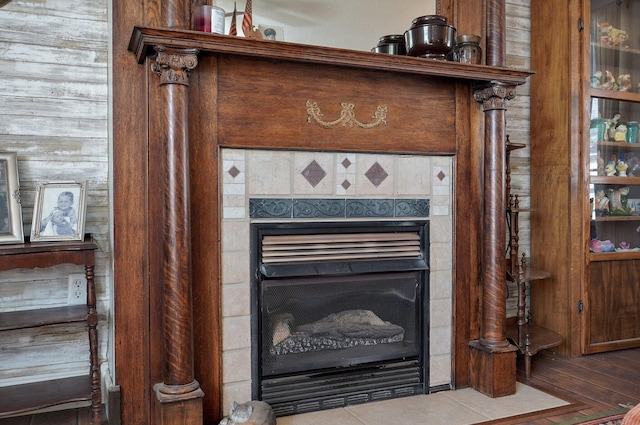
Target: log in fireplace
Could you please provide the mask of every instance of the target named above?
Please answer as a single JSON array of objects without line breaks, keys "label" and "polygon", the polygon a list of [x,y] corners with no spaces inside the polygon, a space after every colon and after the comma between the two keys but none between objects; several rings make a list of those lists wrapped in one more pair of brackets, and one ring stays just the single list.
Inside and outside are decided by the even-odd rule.
[{"label": "log in fireplace", "polygon": [[269,402],[278,416],[282,416],[428,392],[429,339],[428,334],[428,270],[428,221],[403,222],[257,223],[252,224],[252,267],[255,271],[252,286],[252,364],[253,397]]}]

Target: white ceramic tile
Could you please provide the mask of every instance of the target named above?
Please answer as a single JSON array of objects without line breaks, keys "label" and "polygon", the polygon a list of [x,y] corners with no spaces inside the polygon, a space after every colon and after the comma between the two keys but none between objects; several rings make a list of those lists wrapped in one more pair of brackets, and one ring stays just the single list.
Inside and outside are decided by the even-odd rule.
[{"label": "white ceramic tile", "polygon": [[443,243],[432,243],[430,249],[430,270],[447,270],[451,269],[452,255],[452,248],[451,244]]},{"label": "white ceramic tile", "polygon": [[414,424],[445,425],[463,425],[486,421],[488,418],[444,396],[440,393],[430,395],[409,397],[349,407],[345,408],[360,420],[365,425]]},{"label": "white ceramic tile", "polygon": [[330,424],[341,425],[363,425],[363,423],[346,410],[341,408],[327,410],[277,418],[277,425],[326,425]]},{"label": "white ceramic tile", "polygon": [[225,219],[242,219],[246,218],[246,208],[244,207],[223,207],[222,211],[224,220]]},{"label": "white ceramic tile", "polygon": [[438,355],[434,355],[430,356],[429,385],[433,386],[450,384],[452,380],[451,363],[452,359],[450,354],[442,354]]},{"label": "white ceramic tile", "polygon": [[250,238],[250,225],[248,221],[230,220],[223,220],[222,225],[222,251],[245,251],[249,250]]},{"label": "white ceramic tile", "polygon": [[570,403],[552,396],[518,382],[516,384],[516,394],[503,397],[491,398],[472,389],[465,389],[451,392],[443,393],[448,397],[490,419],[495,419],[557,407],[569,404]]},{"label": "white ceramic tile", "polygon": [[291,161],[291,152],[271,151],[248,151],[247,166],[247,176],[248,194],[252,196],[268,196],[291,195],[292,190],[291,179],[292,172]]},{"label": "white ceramic tile", "polygon": [[451,299],[453,291],[452,278],[452,274],[451,270],[430,270],[429,280],[430,282],[430,299]]},{"label": "white ceramic tile", "polygon": [[442,327],[430,327],[430,353],[433,355],[449,354],[451,351],[451,332],[452,330],[450,326],[446,326]]},{"label": "white ceramic tile", "polygon": [[246,381],[244,382],[235,383],[227,384],[223,385],[223,414],[227,415],[230,411],[234,401],[240,404],[244,403],[251,400],[251,381]]},{"label": "white ceramic tile", "polygon": [[[336,171],[335,185],[336,189],[335,193],[340,196],[344,195],[351,196],[356,193],[357,185],[357,176],[356,172],[357,168],[357,155],[353,153],[336,153],[335,155],[336,165],[335,163]],[[349,183],[345,189],[345,181]],[[346,159],[348,162],[344,163]]]},{"label": "white ceramic tile", "polygon": [[250,282],[250,260],[248,251],[223,251],[221,256],[222,258],[222,284]]},{"label": "white ceramic tile", "polygon": [[251,311],[250,292],[250,286],[247,282],[240,284],[228,284],[222,285],[222,309],[223,317],[243,316],[250,315]]},{"label": "white ceramic tile", "polygon": [[231,317],[223,318],[223,350],[232,350],[237,349],[250,348],[251,342],[251,335],[250,316],[242,316],[238,317]]},{"label": "white ceramic tile", "polygon": [[445,216],[437,215],[430,218],[429,239],[431,243],[452,243],[452,222],[449,216]]},{"label": "white ceramic tile", "polygon": [[420,156],[400,155],[397,159],[397,194],[401,196],[407,196],[411,195],[421,197],[427,197],[431,192],[431,159],[427,156]]},{"label": "white ceramic tile", "polygon": [[223,351],[223,383],[250,381],[251,379],[251,368],[246,366],[251,363],[251,349],[241,349],[239,350]]},{"label": "white ceramic tile", "polygon": [[451,324],[452,320],[452,307],[450,299],[437,299],[430,301],[430,323],[429,323],[431,327],[438,327],[447,326]]}]

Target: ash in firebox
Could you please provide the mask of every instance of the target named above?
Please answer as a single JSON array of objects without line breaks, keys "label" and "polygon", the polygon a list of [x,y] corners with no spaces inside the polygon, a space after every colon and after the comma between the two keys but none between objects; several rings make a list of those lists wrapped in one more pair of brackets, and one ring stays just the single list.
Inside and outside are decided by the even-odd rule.
[{"label": "ash in firebox", "polygon": [[369,310],[348,310],[329,315],[317,321],[295,327],[293,315],[287,313],[276,316],[272,328],[273,344],[269,352],[273,355],[293,354],[313,351],[348,348],[354,346],[383,344],[401,342],[404,338],[404,328],[383,320]]}]

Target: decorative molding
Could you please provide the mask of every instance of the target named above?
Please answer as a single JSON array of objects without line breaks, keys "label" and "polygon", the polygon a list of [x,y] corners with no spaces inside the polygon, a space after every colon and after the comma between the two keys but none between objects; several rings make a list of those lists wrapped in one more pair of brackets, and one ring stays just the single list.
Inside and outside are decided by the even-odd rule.
[{"label": "decorative molding", "polygon": [[364,123],[359,121],[355,115],[355,104],[351,103],[343,102],[341,104],[342,109],[339,118],[333,121],[326,121],[322,120],[323,115],[317,102],[312,102],[307,100],[306,105],[308,117],[307,121],[310,125],[313,121],[318,125],[324,128],[331,128],[339,125],[352,127],[356,126],[361,128],[368,129],[376,127],[382,124],[386,125],[387,110],[387,106],[377,106],[376,111],[371,117],[375,120],[370,123]]},{"label": "decorative molding", "polygon": [[266,219],[295,219],[340,218],[344,219],[359,218],[429,217],[430,209],[430,199],[352,199],[310,198],[303,199],[271,198],[250,198],[249,203],[249,216],[253,219],[259,218]]},{"label": "decorative molding", "polygon": [[506,110],[506,101],[510,100],[516,97],[516,86],[514,85],[493,82],[490,86],[475,90],[473,96],[476,101],[483,104],[483,111],[498,110]]},{"label": "decorative molding", "polygon": [[151,70],[160,77],[160,85],[169,84],[179,84],[189,86],[189,75],[190,71],[196,68],[198,64],[197,53],[199,52],[195,49],[168,49],[162,46],[154,46],[156,53],[155,60],[151,65]]}]

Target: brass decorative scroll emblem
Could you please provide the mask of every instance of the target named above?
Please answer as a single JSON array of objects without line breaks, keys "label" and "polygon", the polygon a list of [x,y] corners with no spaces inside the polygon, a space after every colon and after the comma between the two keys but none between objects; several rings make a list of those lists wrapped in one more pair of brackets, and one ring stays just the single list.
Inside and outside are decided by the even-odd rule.
[{"label": "brass decorative scroll emblem", "polygon": [[324,128],[331,128],[339,125],[352,127],[356,126],[361,128],[368,129],[376,127],[382,124],[386,125],[387,110],[387,106],[377,106],[375,113],[371,116],[375,120],[370,123],[364,123],[358,120],[355,116],[355,104],[343,102],[341,105],[342,109],[339,118],[333,121],[325,121],[321,118],[325,115],[321,111],[317,102],[312,102],[308,100],[306,103],[307,112],[308,116],[307,121],[310,124],[314,122],[318,125]]}]

